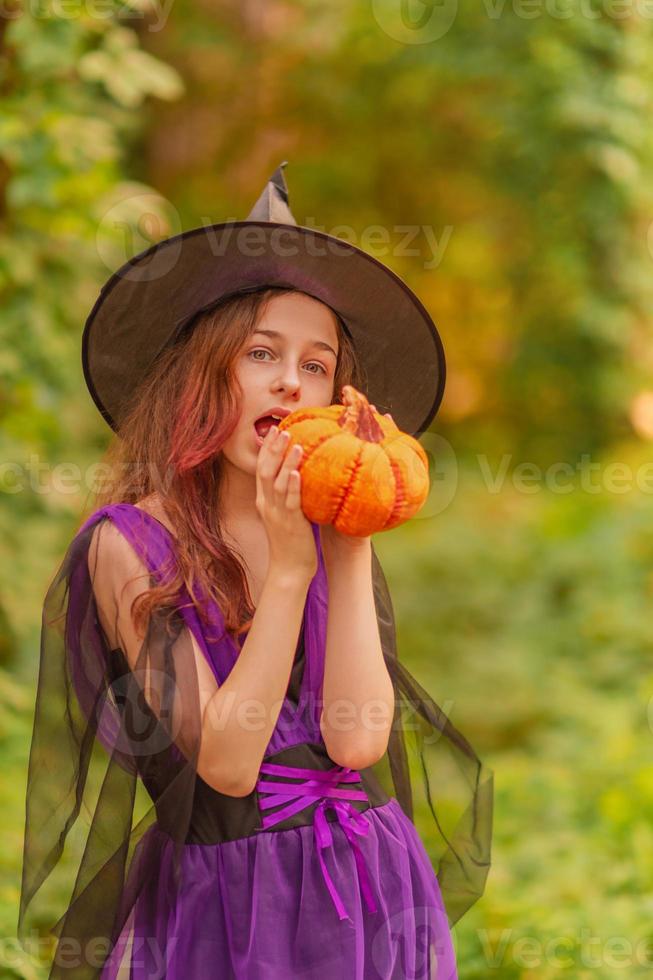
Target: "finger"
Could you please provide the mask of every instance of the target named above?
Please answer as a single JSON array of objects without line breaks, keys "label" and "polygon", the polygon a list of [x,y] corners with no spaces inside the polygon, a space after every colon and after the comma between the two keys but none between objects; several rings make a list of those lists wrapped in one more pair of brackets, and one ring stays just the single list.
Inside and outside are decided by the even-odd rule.
[{"label": "finger", "polygon": [[276,441],[279,435],[279,429],[275,426],[271,426],[268,430],[262,442],[261,451],[265,450],[263,458],[270,452]]},{"label": "finger", "polygon": [[288,434],[281,433],[276,427],[271,427],[267,432],[259,453],[259,469],[263,477],[268,480],[276,476],[279,466],[279,454],[287,444],[289,438]]},{"label": "finger", "polygon": [[293,469],[289,475],[286,501],[288,509],[297,509],[301,507],[301,474],[299,470]]},{"label": "finger", "polygon": [[274,503],[274,493],[271,485],[276,475],[279,464],[279,458],[273,447],[278,436],[278,432],[271,427],[266,434],[258,454],[256,469],[257,497],[261,498],[269,504]]},{"label": "finger", "polygon": [[292,471],[298,466],[302,453],[302,447],[298,444],[294,444],[288,451],[279,470],[279,472],[274,483],[274,490],[282,496],[287,495],[289,477]]}]

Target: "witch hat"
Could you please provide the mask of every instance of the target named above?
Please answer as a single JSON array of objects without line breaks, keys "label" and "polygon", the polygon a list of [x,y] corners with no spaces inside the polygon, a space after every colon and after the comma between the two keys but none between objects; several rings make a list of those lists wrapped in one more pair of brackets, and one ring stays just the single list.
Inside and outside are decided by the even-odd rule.
[{"label": "witch hat", "polygon": [[298,224],[291,211],[283,169],[288,163],[284,160],[273,173],[246,219],[199,227],[158,242],[127,261],[105,282],[86,322],[82,340],[83,373],[93,400],[109,425],[118,432],[127,400],[149,372],[160,352],[174,342],[193,317],[231,295],[270,285],[292,286],[328,305],[340,316],[361,360],[366,380],[363,392],[380,413],[390,412],[399,429],[418,437],[430,424],[440,405],[445,385],[445,362],[442,341],[428,312],[412,290],[395,272],[361,249],[337,237]]}]

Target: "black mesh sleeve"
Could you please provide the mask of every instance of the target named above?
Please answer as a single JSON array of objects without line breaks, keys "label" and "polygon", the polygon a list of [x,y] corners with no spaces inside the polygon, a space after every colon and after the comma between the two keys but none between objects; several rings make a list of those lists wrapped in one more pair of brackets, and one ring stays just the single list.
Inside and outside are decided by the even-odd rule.
[{"label": "black mesh sleeve", "polygon": [[[177,862],[187,834],[192,807],[201,736],[201,705],[197,647],[182,620],[155,614],[150,616],[146,635],[135,647],[133,634],[126,628],[128,599],[115,594],[95,569],[90,548],[95,530],[102,534],[109,523],[106,518],[77,534],[49,588],[43,606],[39,671],[27,783],[23,866],[17,938],[31,952],[30,940],[46,930],[58,940],[49,977],[82,980],[98,977],[108,955],[129,927],[129,917],[144,879],[158,870],[157,846],[160,836],[147,833],[157,823],[174,839]],[[145,583],[139,591],[155,583],[142,564]],[[127,650],[134,659],[131,670],[126,655]]]},{"label": "black mesh sleeve", "polygon": [[419,832],[437,875],[450,926],[454,925],[483,894],[490,864],[493,810],[493,773],[481,761],[470,744],[433,699],[398,659],[395,618],[388,586],[377,554],[372,547],[374,595],[384,659],[395,689],[395,716],[386,754],[372,769],[387,793],[394,795]]}]

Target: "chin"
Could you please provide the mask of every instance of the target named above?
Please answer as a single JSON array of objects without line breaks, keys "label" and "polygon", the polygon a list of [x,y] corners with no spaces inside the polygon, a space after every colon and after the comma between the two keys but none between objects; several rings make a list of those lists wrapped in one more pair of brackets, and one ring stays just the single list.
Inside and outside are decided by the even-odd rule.
[{"label": "chin", "polygon": [[239,463],[239,467],[246,472],[255,475],[257,466],[257,462],[259,451],[258,449],[254,449],[246,454],[244,454]]}]

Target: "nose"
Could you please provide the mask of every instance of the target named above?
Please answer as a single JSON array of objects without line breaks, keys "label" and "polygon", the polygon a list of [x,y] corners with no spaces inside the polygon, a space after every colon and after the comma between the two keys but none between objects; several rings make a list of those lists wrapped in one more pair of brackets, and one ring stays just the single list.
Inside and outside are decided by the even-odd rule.
[{"label": "nose", "polygon": [[297,397],[300,391],[301,383],[297,369],[289,366],[286,366],[276,381],[274,387],[274,391],[284,391],[293,396]]}]

